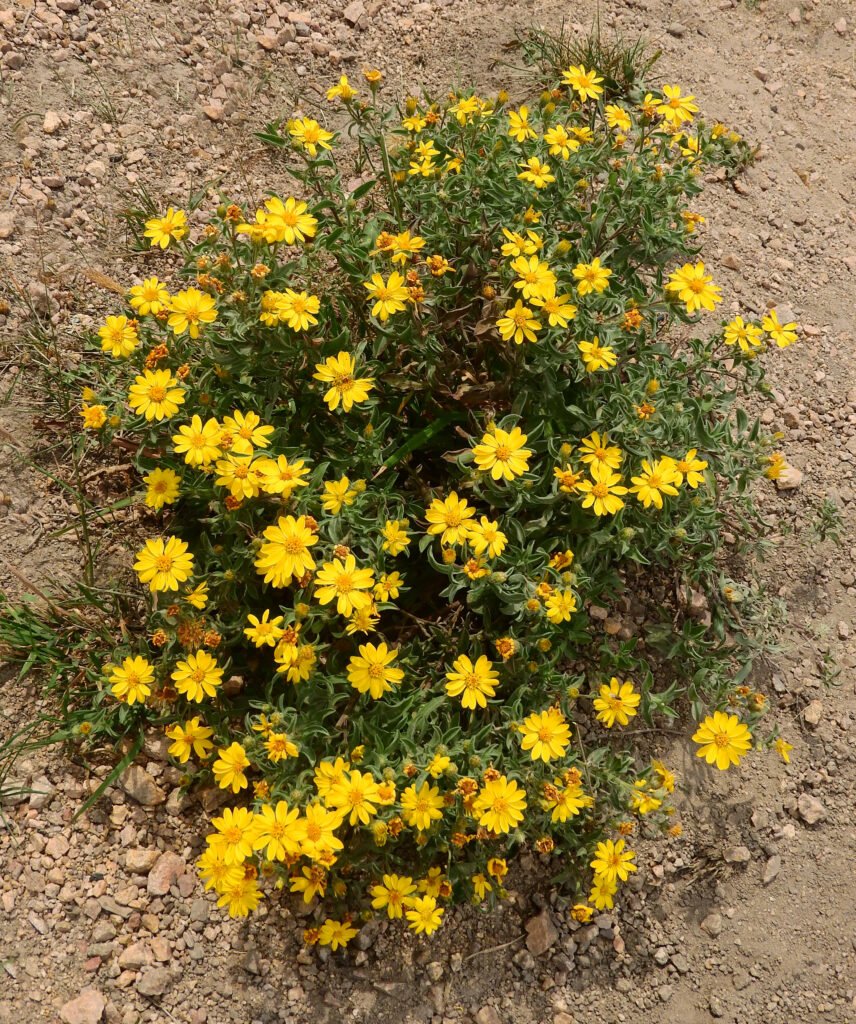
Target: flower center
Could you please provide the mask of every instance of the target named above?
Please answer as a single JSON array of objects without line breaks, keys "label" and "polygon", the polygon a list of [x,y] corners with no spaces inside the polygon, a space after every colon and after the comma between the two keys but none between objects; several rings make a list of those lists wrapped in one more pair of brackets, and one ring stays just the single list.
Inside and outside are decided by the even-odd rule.
[{"label": "flower center", "polygon": [[316,842],[322,837],[322,829],[318,824],[311,822],[306,825],[306,831],[307,839],[312,842]]},{"label": "flower center", "polygon": [[241,830],[236,827],[232,827],[223,832],[224,838],[229,845],[236,845],[241,842],[243,835]]},{"label": "flower center", "polygon": [[341,573],[336,580],[335,586],[339,594],[349,594],[354,588],[352,575],[349,573]]},{"label": "flower center", "polygon": [[599,499],[603,499],[609,495],[609,487],[604,483],[596,483],[592,488],[592,494]]},{"label": "flower center", "polygon": [[166,555],[161,555],[155,558],[155,567],[158,572],[162,573],[166,573],[170,571],[172,567],[172,560],[170,556]]},{"label": "flower center", "polygon": [[283,544],[283,548],[286,554],[291,555],[296,555],[300,553],[304,550],[304,543],[299,537],[293,536],[286,539]]},{"label": "flower center", "polygon": [[158,403],[163,401],[166,396],[166,389],[160,385],[156,385],[150,388],[149,395],[150,401]]},{"label": "flower center", "polygon": [[724,733],[720,733],[715,735],[714,742],[717,747],[724,748],[729,746],[729,736]]},{"label": "flower center", "polygon": [[495,451],[495,457],[497,461],[506,462],[511,458],[511,450],[506,445],[499,445]]},{"label": "flower center", "polygon": [[383,665],[375,664],[368,667],[368,674],[371,679],[379,679],[383,677],[384,673]]},{"label": "flower center", "polygon": [[474,690],[479,689],[480,680],[477,674],[473,673],[468,673],[465,677],[464,683],[466,688],[469,690]]}]

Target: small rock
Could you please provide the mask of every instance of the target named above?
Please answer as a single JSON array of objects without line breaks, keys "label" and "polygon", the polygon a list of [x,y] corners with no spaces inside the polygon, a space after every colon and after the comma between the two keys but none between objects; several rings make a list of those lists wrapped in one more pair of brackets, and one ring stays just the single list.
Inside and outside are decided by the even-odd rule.
[{"label": "small rock", "polygon": [[361,21],[365,21],[366,11],[363,0],[353,0],[343,11],[343,18],[347,23],[353,27],[357,27]]},{"label": "small rock", "polygon": [[224,112],[224,107],[217,104],[210,104],[202,107],[202,110],[206,117],[213,122],[219,122],[223,120]]},{"label": "small rock", "polygon": [[786,464],[775,482],[776,486],[779,491],[787,491],[794,490],[800,487],[803,481],[804,475],[800,470],[790,464]]},{"label": "small rock", "polygon": [[526,922],[527,937],[526,942],[526,947],[533,956],[541,956],[555,944],[559,937],[558,931],[547,909],[538,915]]},{"label": "small rock", "polygon": [[126,870],[131,873],[136,874],[147,875],[154,866],[160,856],[160,851],[153,849],[153,850],[137,848],[128,850],[126,854],[125,863]]},{"label": "small rock", "polygon": [[[29,807],[38,810],[42,809],[51,801],[56,789],[47,777],[43,775],[32,781],[29,799]],[[37,291],[32,286],[39,285],[45,296],[48,292],[40,282],[32,282],[28,290],[38,311],[45,312],[50,312],[50,299],[48,295],[48,306],[46,310],[41,308],[36,300]],[[41,290],[38,294],[42,294]]]},{"label": "small rock", "polygon": [[836,32],[840,35],[845,35],[847,31],[847,22],[845,18],[841,17],[834,22],[834,28]]},{"label": "small rock", "polygon": [[76,998],[64,1004],[59,1011],[61,1020],[67,1024],[100,1024],[106,1005],[104,997],[95,988],[84,988]]},{"label": "small rock", "polygon": [[670,958],[668,950],[664,947],[660,947],[655,950],[653,957],[654,961],[658,966],[665,967],[669,962]]},{"label": "small rock", "polygon": [[444,972],[443,964],[438,961],[427,963],[426,972],[431,981],[438,982],[442,979]]},{"label": "small rock", "polygon": [[722,917],[718,912],[713,912],[706,917],[702,922],[700,928],[709,935],[714,938],[720,935],[722,930]]},{"label": "small rock", "polygon": [[801,420],[798,410],[792,407],[790,407],[783,410],[782,417],[786,426],[792,429],[796,429],[800,426]]},{"label": "small rock", "polygon": [[118,959],[119,966],[123,969],[138,970],[143,967],[151,965],[153,961],[152,953],[146,944],[141,942],[137,942],[132,944],[122,951]]},{"label": "small rock", "polygon": [[558,1011],[553,1018],[553,1024],[575,1024],[574,1018],[570,1015],[562,1011]]},{"label": "small rock", "polygon": [[676,38],[683,38],[686,33],[686,27],[677,21],[668,25],[666,30],[668,34]]},{"label": "small rock", "polygon": [[736,846],[728,849],[723,854],[724,860],[728,863],[738,863],[736,864],[748,863],[751,859],[751,853],[747,847],[743,846]]},{"label": "small rock", "polygon": [[778,855],[773,855],[767,861],[764,867],[762,875],[762,884],[766,886],[770,884],[779,874],[781,867],[781,857]]},{"label": "small rock", "polygon": [[794,7],[788,14],[788,20],[794,25],[800,24],[802,19],[801,12],[799,7]]},{"label": "small rock", "polygon": [[502,1020],[496,1009],[492,1006],[486,1005],[479,1010],[475,1016],[476,1024],[503,1024]]},{"label": "small rock", "polygon": [[136,984],[136,990],[139,994],[150,997],[160,997],[165,993],[172,983],[172,977],[170,971],[166,968],[153,968],[141,974]]},{"label": "small rock", "polygon": [[51,135],[55,133],[60,127],[62,122],[59,114],[50,110],[46,112],[43,122],[42,129],[46,134]]},{"label": "small rock", "polygon": [[822,719],[823,715],[823,704],[821,700],[817,699],[813,699],[806,707],[803,712],[804,721],[813,728],[817,727]]},{"label": "small rock", "polygon": [[48,841],[45,847],[45,854],[55,859],[61,858],[68,852],[70,845],[68,840],[63,834],[51,837]]},{"label": "small rock", "polygon": [[150,896],[162,896],[168,893],[172,884],[185,872],[186,864],[183,858],[176,853],[167,851],[159,856],[157,861],[150,871],[147,880],[147,891]]},{"label": "small rock", "polygon": [[671,958],[671,962],[679,974],[687,974],[689,971],[689,962],[685,956],[680,953],[676,953]]},{"label": "small rock", "polygon": [[666,1003],[671,999],[674,990],[672,985],[665,984],[659,987],[658,990],[658,996],[661,1002]]},{"label": "small rock", "polygon": [[0,212],[0,240],[10,239],[14,236],[16,229],[15,218],[13,212]]},{"label": "small rock", "polygon": [[144,806],[156,806],[166,801],[166,794],[156,783],[141,765],[131,764],[120,777],[121,788],[136,801]]},{"label": "small rock", "polygon": [[190,912],[190,921],[195,922],[206,923],[210,917],[210,905],[207,899],[197,898],[191,903]]},{"label": "small rock", "polygon": [[725,1011],[720,1000],[715,996],[711,996],[708,1004],[711,1015],[715,1018],[720,1018],[724,1016]]},{"label": "small rock", "polygon": [[798,813],[800,817],[807,825],[812,826],[818,823],[826,818],[827,812],[825,807],[819,799],[807,793],[802,793],[798,799],[797,806]]}]

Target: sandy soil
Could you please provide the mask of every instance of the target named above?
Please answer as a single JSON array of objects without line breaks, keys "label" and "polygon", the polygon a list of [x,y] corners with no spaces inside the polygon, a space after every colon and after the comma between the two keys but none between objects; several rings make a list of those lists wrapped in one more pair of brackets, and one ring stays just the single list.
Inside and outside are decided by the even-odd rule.
[{"label": "sandy soil", "polygon": [[[244,926],[221,919],[187,868],[198,840],[198,809],[179,800],[176,772],[150,751],[148,769],[169,799],[152,810],[117,792],[72,825],[73,812],[99,779],[55,751],[18,769],[41,793],[7,810],[11,827],[0,835],[0,1024],[172,1021],[193,1024],[356,1021],[509,1024],[616,1022],[844,1022],[856,1020],[856,827],[852,818],[856,779],[856,644],[856,373],[852,313],[856,301],[852,170],[856,156],[856,11],[843,0],[802,4],[635,0],[600,4],[604,29],[647,35],[663,54],[658,73],[696,93],[704,110],[762,144],[761,160],[734,184],[712,182],[699,207],[708,218],[705,256],[736,313],[789,308],[804,327],[800,343],[769,358],[773,393],[762,418],[783,433],[782,450],[805,477],[797,490],[761,494],[777,540],[761,578],[789,610],[782,651],[765,678],[782,732],[795,747],[789,767],[771,755],[750,757],[741,773],[712,779],[682,742],[667,754],[680,772],[683,838],[640,846],[643,869],[620,909],[583,929],[569,924],[534,863],[523,862],[512,879],[513,900],[494,917],[463,908],[432,941],[420,945],[381,924],[346,960],[300,950],[300,924],[283,904]],[[558,24],[566,8],[558,3],[316,3],[303,12],[266,1],[131,4],[126,0],[26,0],[0,13],[0,304],[2,395],[34,358],[18,341],[29,303],[52,315],[61,348],[114,301],[97,272],[124,283],[150,264],[129,252],[119,214],[131,189],[143,183],[156,198],[180,203],[206,179],[250,200],[283,184],[282,176],[251,134],[268,119],[314,101],[333,76],[377,63],[396,92],[470,81],[486,89],[522,81],[505,46],[518,26]],[[75,575],[80,557],[72,543],[47,539],[71,515],[66,499],[22,458],[45,428],[37,395],[19,387],[0,411],[0,555],[0,583],[14,593]],[[5,675],[0,730],[9,731],[42,705],[34,685],[15,685]],[[836,502],[844,522],[841,544],[819,541],[812,529],[824,499]],[[526,923],[541,914],[546,951],[526,946]],[[586,0],[571,11],[581,28],[590,26],[596,7]]]}]

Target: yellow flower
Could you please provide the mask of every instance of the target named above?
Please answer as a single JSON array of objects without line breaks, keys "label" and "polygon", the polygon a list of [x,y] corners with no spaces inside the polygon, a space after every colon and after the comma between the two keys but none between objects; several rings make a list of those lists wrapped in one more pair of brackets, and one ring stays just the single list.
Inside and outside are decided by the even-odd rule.
[{"label": "yellow flower", "polygon": [[578,484],[578,490],[585,494],[582,504],[583,508],[593,508],[594,513],[599,516],[615,514],[624,507],[624,501],[618,496],[628,494],[628,489],[621,484],[621,478],[619,474],[615,473],[603,462],[595,462],[590,465],[591,480],[584,480]]},{"label": "yellow flower", "polygon": [[342,812],[330,810],[318,803],[308,805],[299,824],[299,832],[302,854],[315,861],[326,853],[335,853],[343,849],[343,843],[333,832],[343,824],[344,816]]},{"label": "yellow flower", "polygon": [[575,319],[578,309],[570,302],[571,296],[567,294],[556,295],[555,288],[545,289],[541,296],[533,296],[531,300],[533,304],[540,307],[547,316],[549,326],[567,328],[569,321]]},{"label": "yellow flower", "polygon": [[648,791],[648,784],[646,780],[642,779],[637,779],[634,784],[634,788],[631,794],[631,809],[641,815],[647,814],[654,810],[658,809],[662,804],[662,800],[656,797]]},{"label": "yellow flower", "polygon": [[577,289],[580,295],[584,296],[592,292],[601,293],[607,288],[612,274],[612,270],[601,265],[600,258],[595,256],[590,263],[581,262],[573,270],[573,276],[578,280]]},{"label": "yellow flower", "polygon": [[503,257],[518,257],[524,255],[530,256],[538,252],[543,245],[543,241],[537,233],[528,229],[525,237],[517,232],[513,232],[506,228],[502,228],[502,233],[508,241],[502,244],[501,250]]},{"label": "yellow flower", "polygon": [[587,924],[593,915],[595,909],[585,904],[574,904],[570,913],[573,920],[583,924]]},{"label": "yellow flower", "polygon": [[329,102],[340,98],[343,102],[347,102],[357,96],[357,91],[350,85],[347,75],[342,75],[336,84],[328,89],[326,93],[326,98]]},{"label": "yellow flower", "polygon": [[635,691],[631,682],[623,682],[613,676],[609,684],[600,686],[599,695],[592,703],[597,714],[597,719],[608,728],[612,728],[616,723],[622,726],[626,726],[631,718],[636,716],[638,707],[641,701],[641,695]]},{"label": "yellow flower", "polygon": [[408,256],[417,255],[426,245],[425,239],[418,235],[412,235],[408,229],[392,237],[391,248],[394,254],[392,257],[392,262],[401,264],[406,263]]},{"label": "yellow flower", "polygon": [[169,370],[146,370],[142,374],[135,377],[135,382],[129,389],[129,404],[133,410],[144,416],[147,421],[157,420],[159,422],[174,415],[185,399],[184,390]]},{"label": "yellow flower", "polygon": [[529,111],[527,105],[521,105],[518,111],[509,111],[508,116],[509,122],[508,135],[520,143],[536,138],[537,134],[528,121]]},{"label": "yellow flower", "polygon": [[178,241],[187,234],[187,220],[184,211],[170,207],[162,218],[151,218],[145,222],[145,228],[144,237],[149,238],[151,247],[158,246],[162,249],[166,249],[172,241]]},{"label": "yellow flower", "polygon": [[525,718],[520,728],[522,736],[522,749],[530,752],[532,759],[546,762],[564,755],[570,743],[570,730],[565,718],[558,708],[550,708],[545,711],[531,714]]},{"label": "yellow flower", "polygon": [[675,293],[680,301],[685,303],[687,313],[691,314],[703,308],[712,311],[717,303],[722,301],[718,286],[712,283],[712,275],[705,275],[705,264],[699,260],[695,265],[687,263],[671,273],[665,290]]},{"label": "yellow flower", "polygon": [[498,680],[498,674],[486,656],[482,654],[474,664],[467,655],[460,655],[453,663],[452,669],[446,672],[446,692],[451,697],[461,697],[462,706],[466,709],[473,710],[477,707],[486,708],[487,698],[495,696],[495,685]]},{"label": "yellow flower", "polygon": [[129,705],[138,702],[142,704],[151,693],[151,684],[154,679],[154,668],[146,659],[139,656],[125,658],[121,667],[114,667],[109,680],[113,696]]},{"label": "yellow flower", "polygon": [[210,418],[204,423],[199,415],[193,415],[190,424],[179,426],[177,434],[172,436],[174,451],[184,455],[185,462],[191,466],[205,466],[219,458],[221,451],[219,446],[222,433],[222,428],[216,419]]},{"label": "yellow flower", "polygon": [[383,874],[382,882],[371,886],[369,891],[372,898],[372,907],[377,910],[385,909],[389,919],[402,919],[406,899],[413,893],[418,890],[411,877],[392,874]]},{"label": "yellow flower", "polygon": [[479,902],[483,901],[487,893],[493,891],[493,886],[482,873],[476,873],[471,879],[474,891],[474,899]]},{"label": "yellow flower", "polygon": [[360,492],[355,488],[351,486],[351,481],[347,476],[343,476],[339,481],[325,481],[324,486],[324,492],[321,497],[322,505],[324,509],[334,515],[339,514],[343,508],[352,504]]},{"label": "yellow flower", "polygon": [[748,726],[735,715],[717,711],[705,718],[692,738],[700,747],[696,752],[697,756],[702,757],[711,765],[715,764],[718,769],[725,770],[732,765],[736,765],[752,746],[752,737]]},{"label": "yellow flower", "polygon": [[222,681],[223,670],[218,666],[215,659],[206,651],[200,650],[193,654],[188,655],[186,659],[178,662],[176,668],[171,675],[176,690],[190,701],[199,703],[206,697],[214,697]]},{"label": "yellow flower", "polygon": [[516,176],[521,180],[531,183],[539,190],[556,181],[555,177],[551,172],[549,165],[540,161],[538,157],[532,156],[519,165],[524,169]]},{"label": "yellow flower", "polygon": [[366,824],[378,813],[376,805],[379,801],[378,786],[371,774],[353,770],[331,787],[326,799],[328,805],[344,814],[349,814],[348,820],[351,825]]},{"label": "yellow flower", "polygon": [[438,752],[432,758],[426,768],[427,773],[433,778],[439,778],[451,765],[451,759],[446,755]]},{"label": "yellow flower", "polygon": [[595,431],[588,437],[583,439],[579,448],[581,461],[587,464],[600,463],[613,470],[618,470],[622,460],[622,452],[620,448],[610,445],[610,439],[608,434]]},{"label": "yellow flower", "polygon": [[663,89],[663,99],[656,108],[657,113],[661,114],[667,123],[677,126],[686,121],[692,121],[694,114],[698,112],[698,106],[692,101],[696,98],[692,95],[681,96],[681,87],[665,85]]},{"label": "yellow flower", "polygon": [[577,606],[574,594],[570,591],[553,592],[546,598],[545,605],[547,618],[556,625],[569,620],[573,613],[577,611]]},{"label": "yellow flower", "polygon": [[126,358],[135,350],[139,343],[139,339],[135,320],[130,322],[126,316],[108,316],[103,327],[99,331],[102,351],[111,355],[116,358]]},{"label": "yellow flower", "polygon": [[200,718],[196,716],[185,722],[183,726],[177,723],[167,727],[165,733],[173,742],[168,749],[169,753],[181,763],[186,763],[193,752],[201,761],[207,758],[214,745],[210,738],[214,735],[214,730],[202,725]]},{"label": "yellow flower", "polygon": [[579,783],[563,786],[558,778],[555,785],[549,786],[545,785],[545,797],[541,802],[542,809],[551,811],[551,822],[556,823],[563,823],[576,816],[584,809],[594,805],[594,798],[585,795]]},{"label": "yellow flower", "polygon": [[291,121],[288,128],[290,136],[294,139],[295,143],[302,148],[313,158],[317,156],[318,148],[330,150],[329,141],[334,137],[332,133],[323,129],[318,122],[310,118],[302,118]]},{"label": "yellow flower", "polygon": [[420,133],[426,127],[427,121],[425,117],[417,113],[415,113],[402,119],[401,126],[406,130],[416,134]]},{"label": "yellow flower", "polygon": [[302,243],[316,234],[318,220],[307,212],[307,203],[288,197],[284,203],[280,198],[274,196],[265,201],[265,209],[256,211],[256,220],[255,224],[239,223],[235,229],[238,234],[248,234],[253,241],[263,241],[270,245],[285,242],[288,246]]},{"label": "yellow flower", "polygon": [[779,736],[774,745],[775,749],[786,765],[790,763],[790,751],[795,748],[783,738]]},{"label": "yellow flower", "polygon": [[681,486],[685,479],[688,486],[692,489],[696,489],[700,483],[704,482],[704,471],[708,466],[708,462],[697,458],[697,449],[690,449],[682,459],[675,462],[674,467],[675,477],[674,481],[675,486]]},{"label": "yellow flower", "polygon": [[149,507],[159,511],[164,505],[174,503],[178,498],[180,491],[180,477],[171,469],[156,468],[143,478],[147,488],[145,504]]},{"label": "yellow flower", "polygon": [[198,338],[204,325],[211,323],[218,317],[215,302],[213,297],[195,288],[190,288],[176,294],[170,301],[169,310],[168,325],[178,337],[186,332],[193,340]]},{"label": "yellow flower", "polygon": [[519,298],[513,307],[508,308],[503,316],[496,321],[496,325],[504,341],[513,340],[517,345],[522,344],[524,340],[533,343],[537,342],[537,332],[542,328],[542,324],[535,316],[532,310],[525,306]]},{"label": "yellow flower", "polygon": [[377,600],[382,601],[396,600],[399,596],[401,587],[404,585],[404,579],[397,571],[390,573],[386,573],[380,576],[374,588],[374,595]]},{"label": "yellow flower", "polygon": [[300,875],[293,876],[290,881],[290,889],[291,893],[302,892],[304,903],[310,903],[315,896],[322,897],[326,894],[327,880],[327,873],[325,869],[317,866],[303,866]]},{"label": "yellow flower", "polygon": [[406,286],[404,277],[397,272],[392,272],[385,283],[381,273],[374,273],[369,282],[363,282],[369,294],[369,300],[373,302],[371,314],[384,323],[394,313],[405,310],[409,297],[409,292]]},{"label": "yellow flower", "polygon": [[548,264],[539,260],[537,256],[519,256],[512,261],[510,265],[512,270],[517,274],[519,279],[514,282],[514,287],[522,291],[522,298],[528,300],[542,297],[554,293],[557,277],[550,269]]},{"label": "yellow flower", "polygon": [[251,411],[246,413],[236,410],[232,415],[223,417],[223,430],[231,440],[230,450],[235,453],[250,455],[255,448],[264,448],[270,445],[270,436],[274,433],[275,427],[268,425],[262,425],[259,415]]},{"label": "yellow flower", "polygon": [[315,570],[315,563],[309,551],[310,547],[318,542],[318,537],[309,527],[304,516],[296,518],[290,515],[278,519],[277,523],[266,528],[263,535],[266,541],[261,547],[254,565],[259,573],[263,575],[265,583],[270,583],[275,587],[285,587],[294,579],[301,579],[306,573]]},{"label": "yellow flower", "polygon": [[357,568],[355,557],[349,554],[344,561],[338,559],[325,563],[316,578],[316,596],[320,604],[325,605],[335,598],[337,602],[337,610],[340,615],[347,616],[370,605],[372,600],[370,593],[375,581],[372,568]]},{"label": "yellow flower", "polygon": [[282,626],[284,619],[281,615],[270,618],[270,610],[266,608],[260,618],[252,614],[248,614],[247,619],[250,625],[243,630],[244,634],[258,648],[266,646],[275,647],[284,634]]},{"label": "yellow flower", "polygon": [[629,114],[621,106],[614,104],[607,104],[604,109],[605,117],[609,127],[617,129],[622,132],[627,132],[631,129],[632,124]]},{"label": "yellow flower", "polygon": [[340,948],[344,948],[359,931],[347,921],[342,922],[327,918],[320,927],[318,941],[321,946],[329,946],[334,952]]},{"label": "yellow flower", "polygon": [[554,467],[554,476],[559,484],[559,490],[564,493],[571,494],[576,492],[582,479],[582,473],[573,470],[568,463],[563,467]]},{"label": "yellow flower", "polygon": [[467,540],[472,524],[468,521],[474,517],[476,510],[468,504],[466,499],[459,499],[456,492],[452,491],[446,499],[434,499],[426,512],[426,519],[429,524],[427,533],[431,535],[440,535],[442,544],[455,546]]},{"label": "yellow flower", "polygon": [[297,459],[291,463],[285,455],[280,455],[276,458],[264,458],[256,460],[256,467],[261,476],[260,483],[261,489],[268,494],[281,495],[283,500],[287,500],[296,488],[308,486],[308,482],[303,478],[310,472],[303,459]]},{"label": "yellow flower", "polygon": [[231,789],[233,793],[237,793],[249,784],[244,770],[251,765],[243,748],[238,742],[234,742],[227,748],[220,748],[218,752],[219,756],[212,766],[212,770],[219,787],[225,789]]},{"label": "yellow flower", "polygon": [[486,782],[474,801],[473,810],[480,825],[495,833],[508,833],[524,819],[524,811],[527,806],[525,792],[519,788],[517,782],[502,775]]},{"label": "yellow flower", "polygon": [[564,160],[568,160],[571,153],[577,151],[581,143],[569,133],[567,127],[563,125],[555,125],[544,133],[544,141],[549,147],[550,155],[560,157]]},{"label": "yellow flower", "polygon": [[261,476],[252,455],[230,454],[225,459],[218,460],[215,466],[216,475],[215,480],[216,485],[228,488],[232,498],[238,501],[255,497],[259,495],[261,488]]},{"label": "yellow flower", "polygon": [[220,859],[227,865],[240,865],[253,854],[252,845],[255,833],[256,825],[253,813],[249,809],[242,807],[224,809],[222,816],[213,819],[212,824],[217,832],[207,837],[207,841],[213,853],[220,855]]},{"label": "yellow flower", "polygon": [[270,861],[282,861],[300,854],[300,839],[299,808],[290,808],[286,801],[280,799],[275,806],[263,805],[254,817],[254,834],[252,842],[254,851],[263,851],[263,856]]},{"label": "yellow flower", "polygon": [[429,830],[433,822],[441,819],[444,804],[444,800],[438,787],[433,787],[427,782],[423,782],[418,791],[415,784],[408,787],[402,792],[401,799],[402,814],[407,824],[419,831]]},{"label": "yellow flower", "polygon": [[328,357],[324,363],[316,364],[313,378],[330,385],[323,398],[331,411],[335,411],[341,402],[343,410],[348,413],[354,405],[367,400],[368,392],[374,388],[374,378],[358,378],[354,376],[356,369],[356,361],[350,353],[342,351],[335,356]]},{"label": "yellow flower", "polygon": [[679,483],[675,469],[675,462],[670,458],[664,457],[653,462],[643,459],[641,475],[630,478],[633,484],[629,491],[635,495],[645,508],[649,508],[652,504],[659,509],[663,508],[663,495],[675,496],[678,492],[677,487]]},{"label": "yellow flower", "polygon": [[392,692],[394,686],[399,686],[404,676],[403,670],[392,665],[399,653],[395,650],[388,648],[386,642],[376,645],[370,643],[359,646],[359,656],[352,656],[347,667],[348,680],[359,693],[369,693],[373,699],[380,699],[385,693]]},{"label": "yellow flower", "polygon": [[780,323],[775,309],[771,309],[767,315],[762,319],[762,329],[767,332],[778,347],[783,348],[797,341],[797,330],[798,326],[796,322]]},{"label": "yellow flower", "polygon": [[230,917],[235,918],[247,917],[250,912],[256,910],[263,895],[260,891],[255,877],[243,875],[236,880],[225,884],[217,901],[217,906],[228,910]]},{"label": "yellow flower", "polygon": [[303,331],[319,323],[316,316],[320,309],[320,300],[318,296],[311,295],[304,291],[297,292],[288,288],[278,297],[277,311],[278,319],[296,332]]},{"label": "yellow flower", "polygon": [[133,286],[129,289],[130,305],[139,316],[155,315],[167,308],[170,298],[169,292],[165,284],[159,280],[156,276],[143,279],[142,284]]},{"label": "yellow flower", "polygon": [[604,79],[596,73],[595,69],[587,70],[583,64],[577,66],[573,66],[562,72],[562,84],[569,86],[576,92],[580,100],[596,99],[602,95],[603,89],[600,84]]},{"label": "yellow flower", "polygon": [[386,520],[381,532],[384,539],[382,545],[383,549],[394,557],[405,551],[411,541],[408,531],[409,520],[403,519],[401,520]]},{"label": "yellow flower", "polygon": [[510,481],[526,472],[532,451],[524,447],[527,436],[516,425],[510,432],[497,428],[484,434],[480,443],[473,448],[475,463],[480,471],[489,472],[492,479],[497,481],[502,480]]},{"label": "yellow flower", "polygon": [[599,344],[599,340],[596,335],[591,342],[585,341],[578,342],[578,348],[584,361],[586,371],[590,373],[611,368],[617,361],[617,357],[613,349]]},{"label": "yellow flower", "polygon": [[623,838],[614,843],[611,839],[597,844],[595,855],[590,865],[597,875],[602,876],[609,881],[626,881],[630,874],[638,870],[636,865],[632,863],[635,858],[635,852],[625,848],[625,842]]},{"label": "yellow flower", "polygon": [[495,558],[500,556],[504,550],[507,543],[507,537],[499,528],[499,522],[489,520],[486,516],[482,516],[479,522],[471,525],[467,537],[467,542],[478,557],[487,552],[488,558]]},{"label": "yellow flower", "polygon": [[409,922],[409,928],[416,934],[431,935],[440,927],[444,912],[443,908],[437,906],[436,898],[432,896],[425,896],[421,897],[412,897],[407,900],[406,916]]},{"label": "yellow flower", "polygon": [[84,428],[97,430],[104,426],[107,420],[106,411],[106,406],[99,404],[94,405],[84,405],[79,413],[83,419],[83,424]]},{"label": "yellow flower", "polygon": [[265,743],[265,747],[269,758],[272,762],[276,763],[289,757],[297,757],[299,752],[297,746],[289,737],[286,733],[278,732],[271,732],[268,737]]},{"label": "yellow flower", "polygon": [[159,538],[146,540],[144,547],[137,552],[134,568],[141,582],[149,584],[150,591],[177,591],[180,584],[185,582],[193,572],[193,555],[189,553],[187,543],[174,536],[170,536],[165,539]]},{"label": "yellow flower", "polygon": [[762,330],[752,323],[746,323],[741,316],[737,316],[726,325],[723,334],[723,339],[726,344],[731,345],[737,344],[743,352],[750,352],[753,347],[760,347],[762,343]]},{"label": "yellow flower", "polygon": [[666,767],[664,763],[655,759],[652,762],[652,768],[657,776],[660,786],[665,792],[670,793],[674,792],[675,788],[675,776],[673,772]]},{"label": "yellow flower", "polygon": [[601,910],[605,910],[612,909],[614,905],[614,897],[617,890],[617,883],[615,880],[603,875],[595,875],[590,892],[589,899],[596,909]]}]

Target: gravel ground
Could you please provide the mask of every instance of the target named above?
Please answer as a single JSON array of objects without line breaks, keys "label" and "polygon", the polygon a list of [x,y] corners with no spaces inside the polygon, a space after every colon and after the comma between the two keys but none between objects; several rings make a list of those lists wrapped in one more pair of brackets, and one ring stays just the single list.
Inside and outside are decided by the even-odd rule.
[{"label": "gravel ground", "polygon": [[[181,800],[177,774],[153,743],[139,775],[74,823],[73,813],[100,778],[54,751],[17,769],[36,791],[25,803],[6,807],[10,828],[0,836],[0,1024],[181,1022],[185,1024],[324,1024],[346,1020],[398,1024],[598,1024],[846,1022],[856,1020],[856,827],[853,822],[856,645],[856,378],[852,174],[856,151],[855,13],[844,0],[754,3],[602,2],[602,24],[631,36],[643,31],[663,52],[660,74],[697,94],[704,110],[762,144],[761,160],[733,184],[713,182],[701,200],[707,223],[705,256],[736,313],[789,308],[804,327],[800,343],[769,358],[773,396],[761,416],[783,434],[782,451],[803,476],[796,489],[762,491],[764,510],[776,522],[774,551],[760,573],[789,610],[784,648],[767,680],[781,732],[795,746],[790,766],[760,754],[726,778],[711,777],[684,742],[662,752],[680,773],[682,838],[639,845],[642,868],[618,911],[579,928],[550,893],[539,864],[523,860],[511,880],[512,900],[494,916],[458,910],[432,941],[419,944],[383,923],[366,928],[348,959],[301,950],[299,907],[274,904],[246,925],[222,919],[188,867],[199,846],[201,806]],[[130,3],[126,0],[22,0],[0,14],[0,311],[4,395],[25,363],[16,340],[29,303],[53,318],[63,346],[111,304],[110,279],[125,283],[159,259],[130,255],[119,212],[135,187],[179,204],[206,180],[252,201],[285,180],[251,134],[271,118],[313,103],[332,78],[376,63],[395,92],[471,80],[486,89],[520,81],[519,69],[492,66],[517,27],[558,24],[565,10],[559,3],[317,3],[304,12],[271,2]],[[0,583],[11,591],[75,575],[80,560],[72,544],[45,540],[70,514],[61,494],[20,460],[40,428],[39,407],[20,390],[0,411]],[[10,730],[41,706],[37,691],[5,683],[0,728]],[[836,502],[844,521],[841,546],[811,532],[823,499]],[[585,0],[572,16],[588,27],[596,7]]]}]

